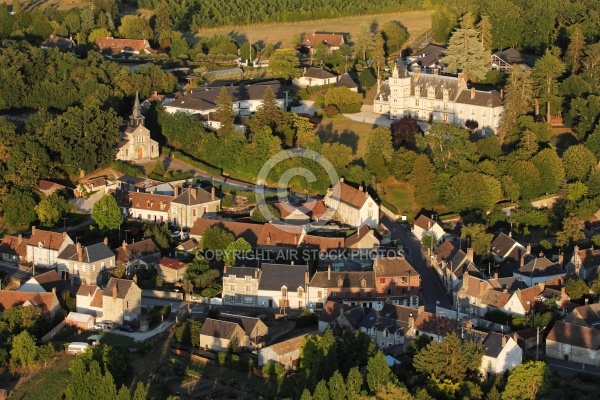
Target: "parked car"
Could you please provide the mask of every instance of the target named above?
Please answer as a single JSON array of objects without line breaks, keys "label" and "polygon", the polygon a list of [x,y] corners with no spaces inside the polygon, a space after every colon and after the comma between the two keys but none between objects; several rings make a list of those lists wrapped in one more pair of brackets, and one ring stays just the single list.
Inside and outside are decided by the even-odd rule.
[{"label": "parked car", "polygon": [[131,326],[127,325],[122,325],[118,326],[118,328],[119,331],[128,332],[134,332],[134,330]]},{"label": "parked car", "polygon": [[172,233],[171,236],[173,238],[179,238],[181,235],[181,231],[176,231]]},{"label": "parked car", "polygon": [[93,329],[100,331],[102,331],[109,330],[110,328],[108,324],[104,323],[98,323],[93,326]]}]

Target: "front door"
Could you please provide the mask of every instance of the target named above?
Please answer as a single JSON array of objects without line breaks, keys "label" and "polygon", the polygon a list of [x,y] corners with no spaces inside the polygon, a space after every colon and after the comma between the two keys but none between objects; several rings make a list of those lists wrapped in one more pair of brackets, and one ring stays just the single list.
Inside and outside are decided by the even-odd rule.
[{"label": "front door", "polygon": [[137,157],[138,159],[142,159],[143,157],[143,149],[142,147],[138,147],[137,152]]}]

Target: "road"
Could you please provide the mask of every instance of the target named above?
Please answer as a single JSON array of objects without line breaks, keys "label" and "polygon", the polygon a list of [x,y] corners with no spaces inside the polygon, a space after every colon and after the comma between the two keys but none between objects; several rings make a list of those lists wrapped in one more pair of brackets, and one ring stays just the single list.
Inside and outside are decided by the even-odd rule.
[{"label": "road", "polygon": [[438,302],[440,307],[451,309],[451,305],[433,267],[429,262],[427,257],[422,251],[420,242],[412,234],[410,230],[410,225],[400,224],[384,216],[380,221],[391,230],[392,240],[396,240],[397,244],[402,244],[406,250],[408,260],[421,276],[421,295],[426,311],[435,313]]},{"label": "road", "polygon": [[[547,359],[546,362],[551,370],[555,371],[561,375],[566,376],[572,376],[582,372],[596,375],[600,376],[600,368],[582,364],[554,359]],[[542,359],[542,357],[539,358]]]},{"label": "road", "polygon": [[31,270],[23,268],[19,268],[19,267],[13,264],[0,261],[0,270],[7,272],[12,279],[17,280],[22,284],[28,280],[32,275]]}]

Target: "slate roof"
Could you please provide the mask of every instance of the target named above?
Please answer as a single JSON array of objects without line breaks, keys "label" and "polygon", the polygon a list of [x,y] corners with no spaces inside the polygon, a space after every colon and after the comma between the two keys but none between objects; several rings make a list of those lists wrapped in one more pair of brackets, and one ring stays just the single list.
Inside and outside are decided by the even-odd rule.
[{"label": "slate roof", "polygon": [[265,263],[261,267],[261,278],[259,284],[258,290],[276,291],[280,291],[284,284],[290,291],[294,291],[299,287],[304,287],[305,281],[305,275],[307,271],[307,267],[303,265],[290,265]]},{"label": "slate roof", "polygon": [[[310,287],[329,288],[334,288],[338,287],[345,288],[361,288],[360,282],[363,277],[366,281],[363,289],[375,289],[375,275],[374,271],[340,271],[338,272],[333,270],[329,273],[328,271],[319,271],[314,274],[310,282]],[[342,286],[339,285],[340,280],[342,280]],[[329,275],[331,279],[327,279]]]},{"label": "slate roof", "polygon": [[518,64],[516,65],[523,64],[530,66],[528,67],[533,67],[538,58],[537,56],[528,54],[521,53],[513,48],[507,48],[507,49],[493,53],[493,56],[496,56],[511,65]]},{"label": "slate roof", "polygon": [[136,192],[130,192],[129,196],[131,208],[143,210],[156,211],[168,212],[170,208],[170,205],[173,200],[173,196],[156,194],[152,193]]},{"label": "slate roof", "polygon": [[506,343],[510,337],[509,335],[504,335],[500,333],[491,331],[485,338],[482,343],[484,352],[485,355],[492,358],[497,358],[502,351],[504,347],[502,342],[503,336],[506,337]]},{"label": "slate roof", "polygon": [[546,338],[546,340],[555,342],[568,344],[574,346],[596,351],[600,349],[600,330],[567,323],[561,321],[557,321]]},{"label": "slate roof", "polygon": [[302,343],[306,337],[311,334],[307,334],[299,336],[277,343],[272,345],[268,347],[269,350],[279,355],[283,355],[297,350],[301,348]]},{"label": "slate roof", "polygon": [[346,87],[350,89],[354,89],[359,88],[357,84],[348,73],[343,73],[339,78],[335,85],[337,87]]},{"label": "slate roof", "polygon": [[461,104],[482,106],[491,107],[502,107],[502,100],[499,92],[494,90],[490,91],[482,91],[471,89],[466,89],[461,91],[455,100],[456,102]]},{"label": "slate roof", "polygon": [[[82,260],[79,262],[92,263],[109,258],[115,257],[115,255],[109,247],[103,242],[88,246],[82,246]],[[67,260],[78,261],[77,244],[68,244],[57,257],[58,259]]]},{"label": "slate roof", "polygon": [[374,262],[373,268],[375,273],[375,278],[384,277],[413,276],[418,276],[419,274],[409,262],[404,258],[392,257],[387,258],[376,258]]},{"label": "slate roof", "polygon": [[533,278],[540,277],[560,275],[565,273],[561,267],[544,257],[534,259],[519,269],[516,273],[525,276]]},{"label": "slate roof", "polygon": [[444,53],[446,49],[445,47],[429,43],[423,49],[416,53],[413,57],[420,57],[420,58],[434,54],[437,54]]},{"label": "slate roof", "polygon": [[201,188],[189,188],[182,193],[170,201],[173,203],[181,204],[189,206],[198,205],[221,200],[215,196],[213,200],[211,193]]},{"label": "slate roof", "polygon": [[[504,233],[500,233],[491,243],[491,252],[501,258],[504,258],[515,244],[519,244],[513,239]],[[524,251],[524,247],[519,245],[521,247],[522,247]]]},{"label": "slate roof", "polygon": [[339,194],[339,199],[340,201],[353,207],[359,209],[362,207],[369,197],[368,193],[362,191],[357,189],[342,181],[338,181],[332,189],[332,199],[338,200],[335,194]]},{"label": "slate roof", "polygon": [[55,293],[33,292],[24,292],[0,290],[0,313],[14,306],[23,305],[24,303],[28,303],[37,308],[40,308],[44,314],[51,312],[58,304],[58,299]]},{"label": "slate roof", "polygon": [[[207,318],[203,324],[200,331],[200,335],[208,336],[226,339],[231,340],[238,331],[242,329],[237,323]],[[241,340],[243,338],[237,338]]]},{"label": "slate roof", "polygon": [[505,278],[490,279],[488,282],[492,285],[493,288],[498,289],[502,289],[506,288],[510,294],[519,289],[524,289],[528,287],[526,283],[519,277],[507,277]]},{"label": "slate roof", "polygon": [[589,327],[593,326],[600,330],[600,303],[596,303],[575,308],[565,319],[565,321],[579,325],[584,325]]},{"label": "slate roof", "polygon": [[246,223],[230,221],[214,220],[203,218],[198,218],[190,230],[190,236],[202,236],[207,229],[213,226],[217,226],[230,232],[237,238],[243,238],[254,247],[257,243],[264,225],[262,224]]},{"label": "slate roof", "polygon": [[[200,112],[207,112],[218,108],[216,101],[222,87],[203,87],[194,89],[188,94],[169,103],[167,107],[190,109]],[[237,102],[251,100],[261,100],[264,96],[267,86],[271,88],[277,99],[284,99],[285,97],[283,86],[279,81],[266,82],[243,86],[224,86],[232,102]]]},{"label": "slate roof", "polygon": [[319,79],[325,79],[334,78],[337,76],[327,71],[322,68],[309,68],[304,72],[303,77]]},{"label": "slate roof", "polygon": [[27,245],[34,246],[38,247],[41,242],[43,248],[54,250],[59,250],[67,236],[66,232],[60,233],[52,232],[35,228],[31,228],[33,229],[31,237],[27,240]]},{"label": "slate roof", "polygon": [[219,318],[220,320],[230,322],[237,323],[252,340],[255,334],[254,330],[257,324],[261,321],[259,318],[255,318],[246,316],[224,313],[220,313]]},{"label": "slate roof", "polygon": [[391,333],[396,333],[397,331],[400,335],[404,336],[410,328],[409,319],[411,315],[414,319],[413,321],[417,319],[419,311],[413,308],[397,305],[387,304],[380,310],[371,310],[359,324],[360,328],[370,329],[374,327],[379,331],[384,331],[386,330]]},{"label": "slate roof", "polygon": [[181,261],[166,257],[163,257],[159,262],[160,267],[165,267],[170,269],[177,270],[184,268],[188,265],[187,264],[182,262]]},{"label": "slate roof", "polygon": [[110,279],[103,292],[103,295],[106,296],[113,297],[115,287],[116,289],[116,297],[122,299],[126,297],[130,289],[135,285],[134,281],[126,279],[119,279],[114,277]]},{"label": "slate roof", "polygon": [[155,262],[159,261],[161,257],[160,250],[152,240],[153,239],[146,239],[130,244],[123,242],[122,246],[116,249],[118,262],[127,262],[128,259],[137,258],[147,262]]}]

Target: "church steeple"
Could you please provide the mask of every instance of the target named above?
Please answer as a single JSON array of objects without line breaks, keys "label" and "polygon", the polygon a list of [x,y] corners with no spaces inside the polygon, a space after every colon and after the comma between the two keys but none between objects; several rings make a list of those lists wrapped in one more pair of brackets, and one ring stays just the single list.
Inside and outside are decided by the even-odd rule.
[{"label": "church steeple", "polygon": [[136,92],[136,95],[133,107],[132,115],[130,116],[130,120],[129,125],[131,128],[135,128],[141,125],[142,125],[143,127],[145,118],[141,113],[141,107],[140,105],[138,92]]}]

